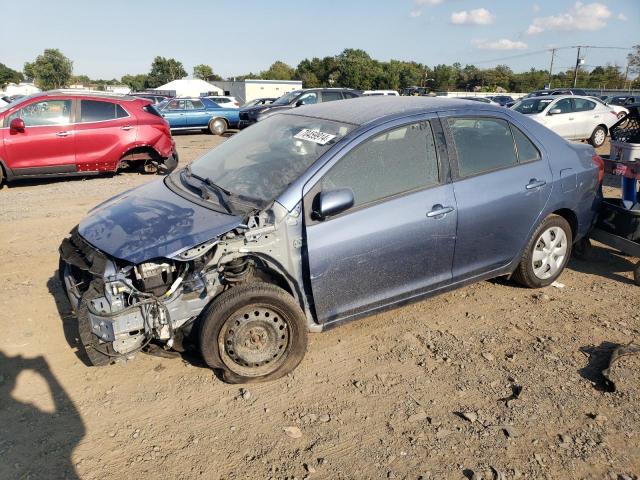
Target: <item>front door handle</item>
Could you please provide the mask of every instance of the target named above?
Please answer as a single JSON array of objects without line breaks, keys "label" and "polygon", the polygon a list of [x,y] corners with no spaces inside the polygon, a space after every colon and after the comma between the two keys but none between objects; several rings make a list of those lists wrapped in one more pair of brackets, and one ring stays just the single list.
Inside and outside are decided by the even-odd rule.
[{"label": "front door handle", "polygon": [[574,117],[568,117],[568,120],[572,121],[573,119],[574,121]]},{"label": "front door handle", "polygon": [[70,132],[66,131],[63,131],[56,133],[56,136],[61,137],[66,137],[70,135]]},{"label": "front door handle", "polygon": [[432,218],[443,217],[449,213],[453,212],[455,208],[448,206],[443,206],[439,204],[437,204],[433,206],[432,210],[427,213],[426,215],[428,218]]},{"label": "front door handle", "polygon": [[534,178],[530,180],[529,184],[526,185],[526,190],[530,190],[542,187],[542,186],[546,185],[546,181],[542,180],[538,180]]}]

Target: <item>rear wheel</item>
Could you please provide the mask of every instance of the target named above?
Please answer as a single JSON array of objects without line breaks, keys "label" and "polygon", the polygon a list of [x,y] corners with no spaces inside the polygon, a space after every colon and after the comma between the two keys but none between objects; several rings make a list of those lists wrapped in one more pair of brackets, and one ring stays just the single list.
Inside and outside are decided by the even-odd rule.
[{"label": "rear wheel", "polygon": [[223,135],[226,131],[228,127],[227,123],[224,119],[220,118],[214,118],[209,123],[209,130],[211,134],[216,135]]},{"label": "rear wheel", "polygon": [[303,312],[290,294],[275,285],[264,283],[250,283],[231,288],[214,300],[205,314],[200,332],[200,347],[205,362],[212,368],[222,371],[224,381],[231,383],[263,382],[279,378],[294,370],[302,359],[306,351],[307,339],[306,319]]},{"label": "rear wheel", "polygon": [[531,288],[539,288],[547,286],[554,282],[560,275],[565,267],[571,254],[572,238],[571,227],[565,219],[557,215],[549,215],[536,230],[524,251],[521,261],[514,273],[514,279],[522,285]]},{"label": "rear wheel", "polygon": [[602,146],[605,142],[607,134],[605,128],[601,126],[597,126],[594,130],[589,140],[589,143],[596,148]]}]

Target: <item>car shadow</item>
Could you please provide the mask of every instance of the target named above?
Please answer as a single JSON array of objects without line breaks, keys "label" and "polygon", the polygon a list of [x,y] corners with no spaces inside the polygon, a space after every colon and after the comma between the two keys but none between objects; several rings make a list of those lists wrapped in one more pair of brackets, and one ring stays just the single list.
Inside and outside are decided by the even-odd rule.
[{"label": "car shadow", "polygon": [[78,323],[76,319],[71,306],[60,281],[57,270],[54,275],[50,277],[46,284],[49,292],[53,298],[60,318],[62,323],[65,339],[70,347],[74,350],[75,355],[87,366],[91,366],[91,363],[80,344],[80,337],[78,327]]},{"label": "car shadow", "polygon": [[[31,358],[24,358],[20,356],[10,356],[0,350],[0,424],[2,428],[0,439],[0,478],[7,479],[40,478],[79,479],[71,458],[73,450],[84,436],[86,431],[78,410],[69,396],[53,374],[47,362],[43,357]],[[31,402],[15,399],[13,393],[25,383],[17,379],[26,371],[38,375],[46,382],[54,408],[53,412],[43,411]],[[43,399],[42,394],[38,391],[38,398]]]},{"label": "car shadow", "polygon": [[620,272],[633,272],[635,267],[635,263],[623,254],[614,250],[594,244],[592,240],[592,245],[586,259],[571,258],[566,267],[578,272],[602,277],[617,281],[627,285],[635,285],[632,279],[621,275]]}]

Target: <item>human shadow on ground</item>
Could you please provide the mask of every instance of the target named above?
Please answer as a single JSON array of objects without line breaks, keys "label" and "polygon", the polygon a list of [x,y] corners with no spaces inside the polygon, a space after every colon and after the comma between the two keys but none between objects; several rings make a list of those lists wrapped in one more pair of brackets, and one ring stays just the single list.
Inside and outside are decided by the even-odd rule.
[{"label": "human shadow on ground", "polygon": [[[72,451],[85,434],[85,427],[78,411],[70,398],[52,373],[47,361],[42,357],[33,358],[11,357],[0,351],[0,422],[2,435],[0,435],[0,478],[5,479],[48,478],[63,479],[79,479],[71,459]],[[55,410],[51,413],[43,411],[31,403],[19,401],[13,397],[18,377],[23,371],[32,371],[39,375],[47,384]]]},{"label": "human shadow on ground", "polygon": [[589,356],[587,365],[578,371],[580,376],[592,382],[596,390],[604,392],[611,392],[615,391],[615,387],[610,380],[603,375],[603,371],[609,367],[614,350],[621,345],[612,342],[604,341],[599,346],[589,345],[580,348],[580,351]]}]

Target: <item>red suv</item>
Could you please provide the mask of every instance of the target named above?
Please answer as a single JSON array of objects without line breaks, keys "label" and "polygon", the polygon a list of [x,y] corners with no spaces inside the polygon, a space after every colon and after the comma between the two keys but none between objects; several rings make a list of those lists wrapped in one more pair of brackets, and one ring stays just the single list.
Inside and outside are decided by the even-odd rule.
[{"label": "red suv", "polygon": [[45,177],[64,175],[87,175],[116,171],[120,168],[138,163],[145,172],[152,173],[159,172],[166,173],[176,168],[178,159],[168,124],[151,105],[151,101],[130,96],[58,91],[50,91],[25,98],[16,103],[0,108],[0,186],[5,179]]}]

